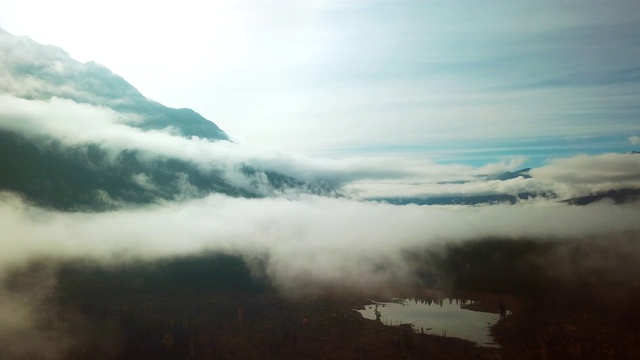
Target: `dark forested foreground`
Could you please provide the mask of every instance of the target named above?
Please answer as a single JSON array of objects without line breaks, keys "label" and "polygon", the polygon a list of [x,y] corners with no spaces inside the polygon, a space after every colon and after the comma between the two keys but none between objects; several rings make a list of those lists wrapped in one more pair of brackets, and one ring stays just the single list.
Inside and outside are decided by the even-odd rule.
[{"label": "dark forested foreground", "polygon": [[[640,358],[640,312],[637,307],[640,292],[637,237],[631,234],[610,239],[556,242],[520,240],[486,240],[454,244],[407,255],[407,262],[414,265],[416,277],[403,288],[365,289],[348,286],[319,287],[311,292],[281,294],[265,277],[257,276],[269,261],[247,263],[237,255],[209,254],[147,263],[135,262],[115,267],[88,262],[50,264],[44,261],[16,271],[5,280],[5,296],[31,296],[34,288],[53,284],[31,309],[32,329],[26,329],[19,340],[7,338],[0,341],[8,358],[61,359],[260,359],[268,358],[327,359],[425,358],[430,359],[621,359]],[[463,340],[413,332],[409,326],[393,327],[362,318],[354,309],[361,308],[369,298],[402,297],[436,298],[446,293],[451,296],[481,300],[478,310],[499,312],[499,302],[503,302],[512,311],[491,330],[501,348],[484,348]]]}]

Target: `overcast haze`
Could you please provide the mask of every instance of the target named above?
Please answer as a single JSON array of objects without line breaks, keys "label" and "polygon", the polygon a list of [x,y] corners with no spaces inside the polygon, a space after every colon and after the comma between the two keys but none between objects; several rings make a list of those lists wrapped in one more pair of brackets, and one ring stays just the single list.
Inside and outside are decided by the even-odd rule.
[{"label": "overcast haze", "polygon": [[636,148],[640,125],[638,108],[640,40],[640,7],[636,1],[527,1],[519,2],[341,1],[319,0],[315,1],[250,1],[155,3],[117,1],[103,4],[69,1],[54,2],[25,1],[0,4],[0,24],[6,31],[58,46],[80,61],[97,61],[125,78],[146,96],[170,106],[194,108],[243,144],[288,152],[337,157],[388,154],[417,155],[434,160],[478,165],[521,154],[533,165],[541,165],[547,157],[629,151]]}]

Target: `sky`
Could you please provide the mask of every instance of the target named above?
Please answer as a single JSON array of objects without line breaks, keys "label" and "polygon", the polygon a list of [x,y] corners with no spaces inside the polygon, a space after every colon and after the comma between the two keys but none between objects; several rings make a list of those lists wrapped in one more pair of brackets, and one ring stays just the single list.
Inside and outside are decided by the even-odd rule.
[{"label": "sky", "polygon": [[540,166],[553,157],[637,150],[640,131],[640,109],[637,98],[640,88],[640,6],[636,1],[482,1],[380,1],[288,0],[196,2],[192,1],[150,3],[117,1],[102,3],[65,0],[55,2],[27,1],[0,3],[0,27],[13,34],[29,36],[37,42],[59,46],[79,61],[96,61],[120,75],[148,97],[172,107],[194,109],[229,133],[237,142],[254,147],[291,153],[335,158],[388,155],[428,159],[442,163],[460,163],[477,166],[517,156],[525,157],[524,166]]}]

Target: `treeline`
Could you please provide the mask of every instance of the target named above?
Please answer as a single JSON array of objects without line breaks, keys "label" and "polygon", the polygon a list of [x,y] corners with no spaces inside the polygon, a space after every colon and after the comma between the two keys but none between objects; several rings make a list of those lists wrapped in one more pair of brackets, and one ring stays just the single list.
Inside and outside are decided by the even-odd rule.
[{"label": "treeline", "polygon": [[258,293],[273,290],[268,278],[260,275],[262,265],[258,260],[252,261],[253,272],[241,255],[218,253],[206,253],[151,261],[135,261],[119,265],[103,265],[93,262],[76,261],[63,263],[57,270],[57,294],[62,297],[74,297],[78,294],[92,293],[97,294],[105,292],[112,294],[120,292],[131,294],[182,294],[235,292],[244,293]]},{"label": "treeline", "polygon": [[489,292],[529,297],[540,293],[553,284],[554,280],[539,260],[546,257],[549,252],[553,251],[554,245],[551,241],[534,240],[492,239],[482,239],[448,244],[436,249],[431,248],[419,253],[408,254],[407,258],[415,268],[415,274],[419,281],[418,286],[437,289],[460,291],[474,291]]}]

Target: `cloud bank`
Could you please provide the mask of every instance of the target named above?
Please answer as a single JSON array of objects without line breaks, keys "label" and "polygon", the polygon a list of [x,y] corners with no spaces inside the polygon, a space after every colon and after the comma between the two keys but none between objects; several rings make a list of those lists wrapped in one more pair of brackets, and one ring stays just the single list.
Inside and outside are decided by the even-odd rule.
[{"label": "cloud bank", "polygon": [[[139,150],[145,159],[174,158],[193,163],[204,171],[218,170],[223,172],[230,183],[245,188],[256,182],[237,170],[243,164],[263,170],[275,171],[301,180],[323,182],[341,190],[348,196],[359,198],[461,195],[516,194],[520,193],[555,194],[562,198],[581,196],[603,191],[629,188],[640,189],[640,177],[637,171],[640,166],[640,157],[636,154],[606,154],[595,156],[580,155],[571,158],[551,160],[546,166],[530,171],[531,178],[519,178],[503,180],[485,180],[480,175],[494,174],[517,169],[524,162],[522,157],[479,167],[456,164],[441,164],[422,158],[407,158],[394,156],[358,157],[340,159],[316,158],[264,151],[223,141],[214,142],[194,137],[190,139],[178,136],[169,129],[165,131],[143,131],[128,124],[137,120],[136,115],[116,111],[110,108],[78,103],[67,99],[53,98],[49,100],[27,100],[8,95],[0,95],[0,129],[21,134],[32,139],[54,139],[71,149],[96,144],[113,153],[111,160],[116,161],[118,153],[128,150]],[[41,146],[46,148],[47,143],[39,140]]]},{"label": "cloud bank", "polygon": [[[310,196],[294,200],[280,198],[246,199],[215,195],[183,203],[101,213],[67,213],[45,210],[27,205],[13,195],[3,194],[0,209],[2,227],[7,230],[1,241],[0,268],[5,270],[36,258],[90,258],[110,262],[146,259],[191,254],[207,250],[244,254],[248,256],[266,256],[269,262],[267,273],[279,287],[286,288],[310,276],[321,282],[328,281],[362,283],[376,283],[407,275],[409,271],[402,262],[402,252],[448,242],[485,237],[523,238],[564,238],[613,233],[640,229],[637,222],[640,212],[638,206],[615,206],[604,203],[581,207],[548,204],[475,207],[437,207],[403,206]],[[389,273],[378,274],[375,268],[381,262],[391,262]]]}]

